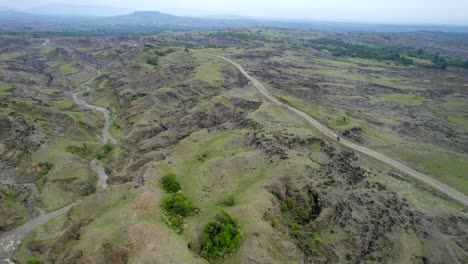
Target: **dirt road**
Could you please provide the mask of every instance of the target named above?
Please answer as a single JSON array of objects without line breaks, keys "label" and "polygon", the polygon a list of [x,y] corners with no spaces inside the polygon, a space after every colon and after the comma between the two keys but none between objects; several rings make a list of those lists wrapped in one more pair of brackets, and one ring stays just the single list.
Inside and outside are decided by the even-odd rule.
[{"label": "dirt road", "polygon": [[[414,178],[429,185],[434,188],[442,192],[463,204],[463,205],[468,206],[468,197],[462,193],[444,184],[425,174],[419,172],[378,152],[353,143],[342,138],[339,143],[389,165]],[[233,65],[247,78],[251,81],[258,91],[274,103],[282,106],[302,117],[324,134],[336,141],[338,135],[330,129],[309,115],[302,111],[280,101],[268,92],[266,88],[257,80],[248,74],[246,70],[239,64],[228,58],[221,56],[213,55],[209,55],[225,60]]]},{"label": "dirt road", "polygon": [[[4,233],[0,234],[0,262],[7,263],[13,263],[11,259],[16,249],[24,238],[30,234],[33,230],[60,215],[67,212],[71,207],[80,202],[78,201],[73,204],[67,206],[56,211],[45,214],[31,220],[17,228]],[[92,110],[96,110],[102,112],[105,118],[105,124],[102,131],[101,141],[105,144],[110,140],[113,144],[117,144],[117,140],[110,134],[109,130],[111,119],[111,115],[110,111],[103,107],[92,105],[79,98],[79,95],[84,92],[93,89],[87,85],[90,83],[101,75],[100,71],[97,69],[96,76],[81,85],[84,89],[81,91],[73,94],[73,98],[76,103]],[[99,175],[99,180],[97,186],[98,189],[106,189],[108,177],[100,160],[95,159],[90,162],[90,168]]]},{"label": "dirt road", "polygon": [[93,89],[87,85],[90,83],[100,76],[101,76],[101,74],[99,70],[96,71],[96,76],[95,76],[86,82],[80,85],[85,89],[73,94],[73,98],[75,103],[81,106],[94,110],[101,112],[104,115],[105,121],[102,131],[102,135],[101,140],[104,144],[109,142],[110,140],[113,145],[117,144],[117,140],[111,135],[109,131],[111,119],[111,114],[109,110],[107,108],[95,105],[93,105],[89,104],[79,97],[79,95],[87,91],[89,91]]},{"label": "dirt road", "polygon": [[9,231],[4,233],[0,234],[0,261],[3,261],[5,263],[13,263],[10,259],[14,253],[17,247],[20,245],[21,241],[35,229],[40,226],[44,224],[58,216],[68,211],[74,204],[72,204],[53,212],[46,214],[40,216],[15,229]]}]

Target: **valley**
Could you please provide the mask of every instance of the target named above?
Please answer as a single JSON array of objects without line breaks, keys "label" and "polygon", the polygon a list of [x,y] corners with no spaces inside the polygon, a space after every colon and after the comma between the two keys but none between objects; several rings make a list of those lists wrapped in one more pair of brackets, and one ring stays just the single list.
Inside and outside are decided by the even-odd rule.
[{"label": "valley", "polygon": [[[0,257],[16,263],[423,263],[462,263],[467,258],[468,202],[468,153],[467,70],[462,65],[468,58],[465,34],[440,35],[427,33],[330,33],[272,28],[245,28],[220,31],[172,31],[146,36],[58,36],[0,35],[0,48],[0,155],[0,239],[14,235],[13,243],[2,240]],[[380,54],[350,45],[338,44],[330,39],[357,42],[367,47],[399,50],[398,58],[376,59]],[[212,229],[215,225],[229,230],[229,238],[213,246],[212,240],[221,239]]]}]

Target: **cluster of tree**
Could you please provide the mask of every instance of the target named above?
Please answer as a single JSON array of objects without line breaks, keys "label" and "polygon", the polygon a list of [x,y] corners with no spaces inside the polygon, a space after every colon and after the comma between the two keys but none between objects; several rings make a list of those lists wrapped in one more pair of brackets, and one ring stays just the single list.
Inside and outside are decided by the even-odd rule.
[{"label": "cluster of tree", "polygon": [[[147,58],[145,61],[146,63],[154,66],[157,67],[159,66],[159,57],[162,57],[167,55],[176,51],[175,49],[170,48],[166,50],[155,50],[154,52],[156,56],[154,57]],[[149,49],[151,49],[150,47]]]},{"label": "cluster of tree", "polygon": [[[448,66],[462,67],[468,69],[468,60],[464,61],[460,59],[451,59],[443,56],[438,53],[434,54],[428,53],[422,49],[418,49],[411,47],[402,46],[382,47],[373,47],[366,45],[347,42],[340,39],[330,39],[324,38],[322,39],[310,40],[304,45],[320,50],[328,50],[333,56],[347,56],[368,59],[372,59],[388,61],[395,61],[405,65],[411,65],[415,64],[416,66],[430,68],[439,68],[444,69]],[[425,63],[415,63],[412,58],[416,58],[429,60],[433,64]]]},{"label": "cluster of tree", "polygon": [[148,64],[152,65],[156,67],[159,66],[159,61],[157,57],[150,57],[152,58],[148,58],[144,61]]},{"label": "cluster of tree", "polygon": [[155,50],[155,54],[160,57],[162,57],[174,52],[175,52],[175,49],[169,48],[169,49],[162,51],[164,50]]},{"label": "cluster of tree", "polygon": [[263,34],[259,33],[247,32],[249,33],[243,32],[215,32],[213,33],[209,33],[208,35],[209,37],[228,38],[234,38],[239,39],[245,41],[260,41],[268,43],[273,43],[278,42],[273,39],[268,37]]},{"label": "cluster of tree", "polygon": [[243,235],[240,229],[238,221],[225,212],[220,212],[212,222],[208,223],[204,230],[201,248],[201,255],[205,258],[209,260],[221,259],[233,253],[239,246]]},{"label": "cluster of tree", "polygon": [[176,231],[178,233],[182,233],[184,230],[184,218],[190,216],[195,215],[199,212],[199,208],[192,202],[191,198],[186,195],[181,191],[182,187],[176,179],[176,174],[170,173],[163,177],[162,177],[160,181],[163,188],[168,194],[163,200],[161,204],[162,212],[161,216],[163,221]]}]

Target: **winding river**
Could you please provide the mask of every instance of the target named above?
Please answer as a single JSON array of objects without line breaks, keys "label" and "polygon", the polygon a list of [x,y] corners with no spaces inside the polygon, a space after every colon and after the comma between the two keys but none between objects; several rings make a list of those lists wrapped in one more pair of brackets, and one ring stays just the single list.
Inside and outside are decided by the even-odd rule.
[{"label": "winding river", "polygon": [[[8,264],[13,263],[11,259],[15,251],[23,239],[27,237],[33,230],[60,215],[69,211],[72,206],[80,202],[78,201],[74,203],[55,211],[48,213],[41,213],[41,215],[29,221],[23,225],[7,232],[0,234],[0,261]],[[111,135],[109,131],[111,121],[111,114],[108,109],[100,106],[89,104],[79,97],[79,95],[93,89],[88,85],[101,75],[100,71],[98,69],[95,76],[89,80],[81,84],[82,90],[73,94],[73,99],[75,103],[81,106],[92,110],[101,112],[105,118],[105,122],[102,131],[102,136],[100,136],[100,141],[104,144],[110,143],[117,144],[117,140]],[[100,160],[94,159],[89,164],[90,168],[99,176],[97,187],[98,190],[106,189],[108,185],[107,184],[108,177]],[[47,45],[50,41],[46,40],[43,45]]]}]

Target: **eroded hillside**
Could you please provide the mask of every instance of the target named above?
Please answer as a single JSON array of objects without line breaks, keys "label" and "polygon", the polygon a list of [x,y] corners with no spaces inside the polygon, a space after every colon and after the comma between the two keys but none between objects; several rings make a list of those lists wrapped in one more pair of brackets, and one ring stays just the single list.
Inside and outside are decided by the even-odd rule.
[{"label": "eroded hillside", "polygon": [[[52,38],[48,40],[25,37],[1,37],[1,113],[0,173],[2,182],[0,211],[1,231],[13,230],[44,210],[50,212],[78,201],[70,210],[34,230],[18,247],[13,259],[21,264],[36,260],[45,263],[378,263],[462,263],[467,257],[468,214],[465,207],[450,198],[390,167],[345,147],[325,136],[296,114],[264,98],[235,66],[209,54],[227,56],[241,64],[276,96],[316,118],[348,139],[389,155],[465,193],[467,186],[465,178],[467,134],[463,99],[466,95],[466,70],[460,68],[430,69],[365,59],[337,58],[325,51],[298,45],[303,33],[265,30],[222,34],[188,33],[168,33],[153,37]],[[223,210],[239,225],[231,234],[239,231],[240,245],[213,258],[206,226],[211,223],[231,220],[219,216]],[[97,69],[101,74],[87,85],[94,88],[81,94],[81,98],[90,104],[106,107],[113,115],[109,132],[118,140],[112,147],[100,144],[104,118],[100,113],[74,104],[72,94],[83,89],[82,85],[96,75]],[[107,190],[96,190],[98,177],[89,164],[96,157],[101,161],[109,178]],[[176,182],[169,189],[161,180],[169,176]]]}]

